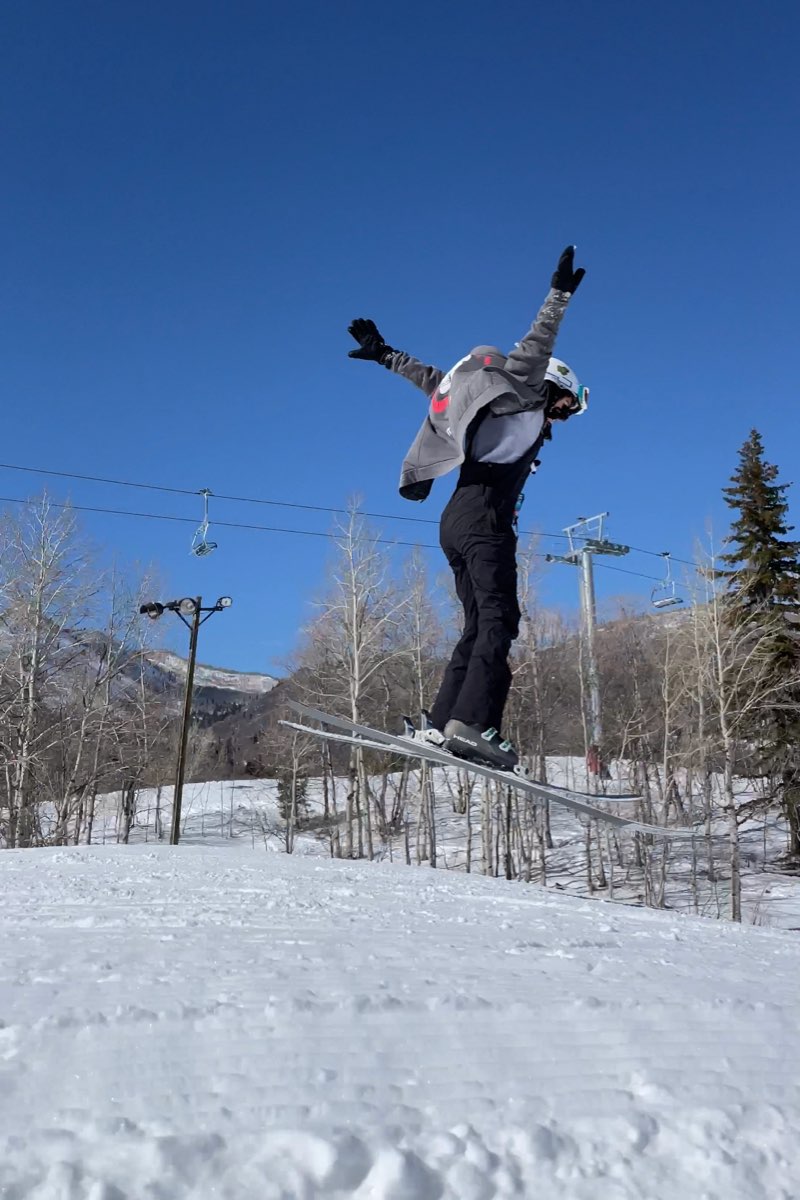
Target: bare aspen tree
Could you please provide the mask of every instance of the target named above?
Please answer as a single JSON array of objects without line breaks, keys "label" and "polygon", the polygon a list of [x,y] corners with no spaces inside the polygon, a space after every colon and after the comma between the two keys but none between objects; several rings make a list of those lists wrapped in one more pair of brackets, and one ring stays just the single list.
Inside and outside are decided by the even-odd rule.
[{"label": "bare aspen tree", "polygon": [[60,769],[53,784],[53,803],[58,817],[53,837],[56,841],[79,840],[84,823],[90,841],[96,795],[118,779],[127,797],[124,811],[128,835],[136,807],[136,794],[148,765],[148,747],[134,735],[136,710],[141,710],[142,721],[159,707],[156,696],[144,689],[144,647],[154,631],[143,629],[138,607],[149,588],[146,580],[137,590],[129,586],[115,569],[102,578],[97,614],[97,630],[73,631],[74,656],[71,666],[71,687]]},{"label": "bare aspen tree", "polygon": [[[465,810],[466,820],[466,854],[465,869],[467,873],[471,873],[472,867],[472,838],[473,834],[472,817],[471,790],[466,797],[466,806]],[[459,775],[466,774],[459,771]]]},{"label": "bare aspen tree", "polygon": [[124,784],[124,763],[119,752],[120,738],[130,719],[130,700],[141,665],[141,643],[138,633],[138,595],[117,571],[100,571],[80,537],[70,510],[51,504],[45,496],[5,519],[0,530],[2,549],[0,572],[0,738],[4,754],[4,788],[0,789],[0,835],[7,846],[90,840],[97,789],[111,790]]},{"label": "bare aspen tree", "polygon": [[288,740],[288,752],[284,759],[284,766],[278,777],[279,791],[279,802],[284,823],[284,848],[289,855],[293,852],[301,806],[305,799],[305,791],[308,765],[315,754],[316,747],[312,738],[293,729]]},{"label": "bare aspen tree", "polygon": [[80,623],[88,610],[97,585],[87,577],[87,552],[78,542],[75,520],[69,509],[55,509],[46,496],[28,505],[15,521],[6,520],[2,530],[2,575],[0,579],[0,614],[7,648],[2,677],[5,698],[6,802],[7,806],[6,843],[11,846],[31,846],[44,837],[36,787],[45,774],[45,763],[60,734],[45,711],[45,691],[52,691],[51,674],[69,636],[70,628]]},{"label": "bare aspen tree", "polygon": [[330,830],[330,845],[331,857],[341,858],[341,848],[339,832],[339,818],[336,791],[336,779],[333,768],[331,745],[325,742],[322,749],[323,782],[324,786],[324,814]]},{"label": "bare aspen tree", "polygon": [[[518,556],[518,593],[521,616],[519,636],[515,644],[512,660],[513,676],[510,707],[516,716],[513,739],[522,752],[532,761],[534,778],[547,783],[547,763],[546,752],[549,721],[551,717],[546,694],[554,689],[547,689],[541,661],[544,630],[544,622],[536,604],[534,584],[534,563],[538,541],[530,539]],[[521,821],[528,828],[532,827],[534,820],[532,805],[523,805]],[[549,803],[545,802],[547,809],[545,816],[545,845],[552,847],[550,827]]]},{"label": "bare aspen tree", "polygon": [[482,781],[481,810],[481,844],[482,868],[485,875],[494,875],[493,832],[492,809],[493,811],[491,786],[488,778],[484,777]]},{"label": "bare aspen tree", "polygon": [[[407,561],[403,581],[406,600],[398,630],[399,644],[408,661],[411,706],[416,713],[430,705],[439,672],[437,660],[441,657],[442,629],[432,598],[433,590],[423,556],[419,550],[415,550]],[[426,858],[430,866],[436,868],[437,861],[435,790],[430,765],[423,761],[419,769],[419,799],[418,824],[424,827],[425,839],[417,838],[417,851],[419,856],[424,840]]]},{"label": "bare aspen tree", "polygon": [[695,743],[694,752],[701,790],[703,823],[707,876],[712,885],[716,880],[715,848],[712,833],[713,809],[712,782],[713,776],[713,709],[709,712],[710,697],[707,686],[708,674],[708,653],[707,620],[705,608],[709,598],[707,585],[705,595],[701,597],[696,590],[692,593],[691,624],[692,648],[693,652],[692,663],[694,690],[694,715]]},{"label": "bare aspen tree", "polygon": [[676,807],[676,815],[683,819],[685,815],[678,785],[675,776],[675,722],[679,714],[684,711],[685,692],[683,675],[676,668],[675,640],[677,636],[670,619],[661,624],[661,694],[662,708],[661,769],[663,777],[663,797],[661,821],[668,824],[670,804]]},{"label": "bare aspen tree", "polygon": [[529,668],[530,687],[526,698],[530,724],[529,741],[525,744],[529,746],[533,769],[533,777],[543,783],[547,782],[547,759],[546,754],[548,721],[543,702],[542,674],[539,647],[540,626],[535,615],[523,618],[517,662],[525,654],[525,664]]},{"label": "bare aspen tree", "polygon": [[[375,724],[375,693],[383,668],[399,656],[395,630],[408,601],[391,580],[388,557],[379,547],[376,537],[369,531],[355,504],[350,505],[347,517],[338,525],[334,538],[336,553],[328,593],[320,606],[320,615],[307,630],[306,664],[325,665],[324,673],[312,668],[306,672],[306,685],[313,689],[319,702],[331,704],[358,723]],[[350,754],[349,781],[345,813],[344,856],[374,855],[371,796],[363,749],[355,746]]]},{"label": "bare aspen tree", "polygon": [[[772,635],[769,612],[754,610],[751,619],[739,626],[726,619],[725,602],[719,588],[710,585],[708,602],[704,607],[708,667],[706,681],[717,727],[722,768],[722,806],[727,825],[731,897],[730,916],[735,921],[742,920],[741,856],[739,836],[739,817],[735,785],[739,765],[748,757],[751,749],[746,736],[757,722],[758,714],[772,709],[779,694],[787,688],[787,679],[775,680],[772,659]],[[711,580],[716,574],[713,551],[709,558],[708,576]],[[788,686],[798,686],[799,678],[788,681]]]}]

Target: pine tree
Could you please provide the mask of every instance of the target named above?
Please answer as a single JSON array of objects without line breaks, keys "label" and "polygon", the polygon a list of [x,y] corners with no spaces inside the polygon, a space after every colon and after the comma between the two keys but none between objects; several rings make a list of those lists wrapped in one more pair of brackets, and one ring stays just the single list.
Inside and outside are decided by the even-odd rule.
[{"label": "pine tree", "polygon": [[798,580],[800,576],[800,541],[784,540],[793,527],[787,524],[788,503],[784,496],[790,485],[776,483],[778,467],[765,461],[763,441],[758,431],[754,429],[740,451],[740,466],[731,479],[732,486],[722,490],[726,503],[739,512],[739,518],[733,522],[728,542],[733,548],[721,559],[736,569],[731,576],[731,598],[736,600],[731,610],[745,616],[749,610],[787,607],[794,610],[798,605]]},{"label": "pine tree", "polygon": [[790,853],[800,856],[800,649],[797,626],[800,621],[800,543],[787,537],[794,527],[787,523],[789,484],[778,483],[778,466],[765,461],[763,440],[755,428],[740,450],[740,464],[723,493],[727,504],[738,513],[727,540],[728,552],[721,557],[730,567],[726,603],[728,621],[740,628],[749,624],[757,636],[763,638],[774,684],[774,700],[760,713],[757,725],[751,731],[753,742],[758,746],[762,769],[780,780],[782,799],[790,830]]}]

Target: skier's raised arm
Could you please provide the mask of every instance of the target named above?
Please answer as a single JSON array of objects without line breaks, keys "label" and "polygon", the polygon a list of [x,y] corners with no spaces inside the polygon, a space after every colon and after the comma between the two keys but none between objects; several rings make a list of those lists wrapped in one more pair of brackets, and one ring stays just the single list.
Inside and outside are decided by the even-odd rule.
[{"label": "skier's raised arm", "polygon": [[544,382],[549,360],[552,354],[561,321],[571,297],[577,289],[585,273],[583,268],[574,269],[574,246],[568,246],[562,253],[557,268],[552,277],[550,290],[530,330],[507,357],[505,368],[510,374],[533,387],[537,387]]},{"label": "skier's raised arm", "polygon": [[348,326],[348,331],[359,344],[359,349],[348,352],[351,358],[377,362],[394,372],[404,377],[425,392],[428,397],[432,395],[445,373],[437,367],[426,365],[402,351],[396,350],[386,344],[376,325],[371,319],[357,318]]}]

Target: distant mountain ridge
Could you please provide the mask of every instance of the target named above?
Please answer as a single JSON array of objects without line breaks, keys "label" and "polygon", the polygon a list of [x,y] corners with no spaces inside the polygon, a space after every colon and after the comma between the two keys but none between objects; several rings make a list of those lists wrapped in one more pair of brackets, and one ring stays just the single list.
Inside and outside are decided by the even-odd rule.
[{"label": "distant mountain ridge", "polygon": [[[56,698],[77,694],[108,669],[109,657],[113,659],[112,697],[119,700],[135,699],[143,682],[146,692],[163,698],[167,703],[179,705],[182,701],[188,666],[187,658],[167,649],[141,649],[121,646],[104,631],[88,628],[63,628],[48,643],[41,676],[48,681],[43,696],[45,706]],[[195,669],[193,707],[206,718],[220,719],[269,694],[278,685],[278,679],[265,673],[236,671],[197,662]],[[0,663],[25,641],[20,642],[14,631],[0,624]]]},{"label": "distant mountain ridge", "polygon": [[[270,694],[281,681],[264,673],[239,671],[216,667],[198,662],[195,667],[192,702],[193,723],[201,727],[215,726],[219,722],[228,720],[239,721],[243,713],[264,702],[269,703]],[[182,703],[189,660],[173,651],[158,649],[145,651],[142,656],[146,665],[147,685],[149,689],[162,695],[170,702]]]},{"label": "distant mountain ridge", "polygon": [[[194,688],[199,689],[238,693],[249,698],[266,694],[278,684],[278,679],[267,674],[255,672],[243,672],[202,664],[198,662],[195,669]],[[185,682],[188,665],[187,659],[171,651],[165,650],[146,651],[144,657],[152,665],[173,679]]]}]

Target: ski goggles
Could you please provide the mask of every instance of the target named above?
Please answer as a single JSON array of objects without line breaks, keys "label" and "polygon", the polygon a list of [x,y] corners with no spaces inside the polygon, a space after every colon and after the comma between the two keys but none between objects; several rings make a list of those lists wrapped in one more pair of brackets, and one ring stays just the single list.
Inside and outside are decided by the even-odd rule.
[{"label": "ski goggles", "polygon": [[579,384],[577,396],[573,396],[573,403],[569,410],[570,415],[574,415],[587,411],[589,396],[589,387]]},{"label": "ski goggles", "polygon": [[585,412],[588,406],[589,388],[579,384],[577,395],[564,388],[557,397],[557,402],[559,402],[569,397],[570,403],[568,408],[560,410],[560,419],[565,419],[574,415]]}]

